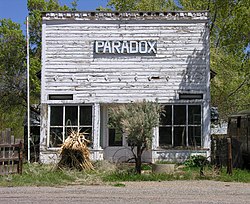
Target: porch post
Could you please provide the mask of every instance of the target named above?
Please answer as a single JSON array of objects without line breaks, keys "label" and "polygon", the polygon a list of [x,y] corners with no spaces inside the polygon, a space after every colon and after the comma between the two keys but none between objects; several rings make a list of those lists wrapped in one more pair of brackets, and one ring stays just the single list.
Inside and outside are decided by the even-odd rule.
[{"label": "porch post", "polygon": [[101,116],[100,111],[100,104],[96,103],[93,106],[93,139],[93,160],[103,160],[103,153],[102,149],[100,145],[100,130],[101,126],[100,121]]}]

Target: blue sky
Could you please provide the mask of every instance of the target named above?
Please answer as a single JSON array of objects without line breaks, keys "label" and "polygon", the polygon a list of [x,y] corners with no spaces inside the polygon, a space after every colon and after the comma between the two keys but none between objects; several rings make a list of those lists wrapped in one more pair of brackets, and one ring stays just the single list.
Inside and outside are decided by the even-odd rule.
[{"label": "blue sky", "polygon": [[[27,5],[27,0],[0,0],[0,19],[5,18],[9,18],[13,21],[18,23],[21,24],[22,29],[26,29],[24,24],[27,14],[28,16]],[[98,7],[101,6],[105,7],[107,3],[107,0],[79,0],[77,9],[80,10],[86,10],[84,11],[94,10]],[[62,5],[66,4],[67,6],[71,7],[71,2],[74,0],[59,0],[60,4]]]}]

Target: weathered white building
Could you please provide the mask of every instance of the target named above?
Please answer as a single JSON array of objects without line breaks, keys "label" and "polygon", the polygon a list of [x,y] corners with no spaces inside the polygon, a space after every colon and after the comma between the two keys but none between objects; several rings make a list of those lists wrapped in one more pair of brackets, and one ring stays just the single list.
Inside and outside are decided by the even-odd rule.
[{"label": "weathered white building", "polygon": [[97,160],[105,159],[113,161],[124,161],[132,157],[125,136],[115,129],[108,126],[108,110],[110,105],[140,101],[144,99],[151,101],[157,101],[165,106],[166,116],[162,117],[160,126],[155,128],[153,139],[152,149],[146,152],[143,156],[144,161],[154,162],[158,160],[167,160],[182,161],[192,154],[202,154],[209,155],[210,149],[210,113],[209,109],[210,97],[209,40],[208,15],[207,11],[193,12],[179,12],[135,12],[131,13],[109,12],[51,12],[43,13],[42,36],[42,80],[41,101],[42,105],[40,155],[40,160],[45,163],[53,161],[57,158],[59,148],[67,136],[69,130],[73,129],[90,132],[92,159]]}]

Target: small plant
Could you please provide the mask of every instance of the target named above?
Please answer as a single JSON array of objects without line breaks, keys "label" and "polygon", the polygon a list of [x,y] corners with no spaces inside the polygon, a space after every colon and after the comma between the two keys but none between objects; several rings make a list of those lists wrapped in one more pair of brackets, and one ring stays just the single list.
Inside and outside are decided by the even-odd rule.
[{"label": "small plant", "polygon": [[156,164],[177,164],[174,162],[168,161],[158,160],[160,161],[156,161]]},{"label": "small plant", "polygon": [[184,162],[184,166],[185,165],[188,167],[203,167],[205,165],[209,164],[209,163],[206,157],[205,157],[201,155],[194,155],[192,156],[187,160]]},{"label": "small plant", "polygon": [[119,187],[125,187],[125,184],[121,183],[116,183],[112,186]]},{"label": "small plant", "polygon": [[124,105],[117,106],[110,109],[111,124],[110,125],[117,128],[121,130],[121,132],[126,133],[127,137],[127,141],[130,145],[130,149],[132,154],[135,161],[135,169],[138,174],[141,174],[142,156],[143,152],[151,147],[152,140],[153,134],[153,128],[157,126],[159,122],[160,113],[162,110],[161,106],[156,102],[151,102],[144,100],[141,102],[131,103]]},{"label": "small plant", "polygon": [[152,170],[152,166],[149,164],[142,164],[142,165],[141,169],[144,170]]}]

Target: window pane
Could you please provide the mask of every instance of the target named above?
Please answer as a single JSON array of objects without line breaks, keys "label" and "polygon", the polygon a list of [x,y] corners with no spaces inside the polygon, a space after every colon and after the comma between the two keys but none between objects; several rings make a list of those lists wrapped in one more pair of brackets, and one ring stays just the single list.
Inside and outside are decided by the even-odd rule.
[{"label": "window pane", "polygon": [[78,111],[78,107],[76,106],[66,106],[65,109],[65,120],[66,126],[77,126],[78,124],[78,117],[77,119]]},{"label": "window pane", "polygon": [[89,142],[88,147],[93,147],[93,143],[92,132],[92,128],[90,127],[80,127],[80,133],[84,133],[86,139],[90,140],[90,144]]},{"label": "window pane", "polygon": [[201,123],[201,106],[199,105],[189,105],[188,108],[188,124],[196,125],[200,125]]},{"label": "window pane", "polygon": [[186,146],[186,127],[174,127],[174,146]]},{"label": "window pane", "polygon": [[164,111],[161,115],[161,117],[160,121],[161,125],[171,125],[172,123],[172,107],[171,105],[167,105],[165,106],[164,107]]},{"label": "window pane", "polygon": [[121,131],[117,130],[114,128],[109,128],[109,146],[122,146],[122,135]]},{"label": "window pane", "polygon": [[172,128],[170,127],[160,127],[159,130],[159,145],[162,146],[172,146]]},{"label": "window pane", "polygon": [[80,109],[80,125],[90,125],[91,127],[92,123],[92,106],[81,106]]},{"label": "window pane", "polygon": [[57,106],[51,106],[50,119],[50,125],[53,126],[63,126],[63,107]]},{"label": "window pane", "polygon": [[73,132],[77,132],[78,130],[78,128],[76,127],[66,127],[65,130],[65,139]]},{"label": "window pane", "polygon": [[50,128],[50,136],[49,147],[60,147],[62,145],[63,141],[63,128]]},{"label": "window pane", "polygon": [[186,106],[184,105],[175,105],[174,108],[174,125],[185,125],[186,123]]},{"label": "window pane", "polygon": [[188,130],[188,140],[189,146],[201,146],[201,127],[190,127],[189,125]]}]

